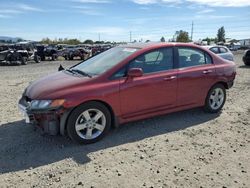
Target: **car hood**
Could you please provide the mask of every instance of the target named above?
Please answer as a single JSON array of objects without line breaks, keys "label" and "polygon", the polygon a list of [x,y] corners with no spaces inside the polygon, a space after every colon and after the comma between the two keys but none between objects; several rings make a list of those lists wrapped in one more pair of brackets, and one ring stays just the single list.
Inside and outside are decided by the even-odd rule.
[{"label": "car hood", "polygon": [[45,97],[53,95],[55,93],[64,93],[65,90],[81,85],[86,82],[91,80],[91,78],[80,76],[76,76],[66,72],[67,71],[61,71],[44,77],[39,79],[38,80],[31,83],[27,88],[25,92],[25,95],[31,99],[50,99]]}]

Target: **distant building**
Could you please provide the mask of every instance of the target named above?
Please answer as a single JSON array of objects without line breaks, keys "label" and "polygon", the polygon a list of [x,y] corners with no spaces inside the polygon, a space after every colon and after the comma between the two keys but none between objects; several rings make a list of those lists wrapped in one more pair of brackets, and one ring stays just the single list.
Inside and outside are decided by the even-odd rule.
[{"label": "distant building", "polygon": [[241,44],[241,48],[242,47],[250,48],[250,39],[241,39],[243,40],[239,40],[239,43]]},{"label": "distant building", "polygon": [[241,43],[239,43],[239,40],[228,38],[227,38],[225,43],[223,45],[227,46],[230,50],[237,50],[241,48]]}]

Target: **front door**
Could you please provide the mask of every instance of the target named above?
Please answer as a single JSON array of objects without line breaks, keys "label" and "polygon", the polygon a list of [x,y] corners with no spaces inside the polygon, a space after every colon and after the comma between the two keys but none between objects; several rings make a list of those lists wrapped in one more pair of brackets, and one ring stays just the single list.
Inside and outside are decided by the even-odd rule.
[{"label": "front door", "polygon": [[142,68],[143,72],[144,72],[143,76],[134,78],[133,79],[125,78],[120,81],[120,92],[121,110],[123,118],[129,117],[142,114],[149,113],[173,107],[176,105],[177,78],[177,70],[173,69],[173,63],[174,65],[173,56],[173,48],[162,48],[144,54],[140,56],[135,59],[129,64],[129,68]]}]

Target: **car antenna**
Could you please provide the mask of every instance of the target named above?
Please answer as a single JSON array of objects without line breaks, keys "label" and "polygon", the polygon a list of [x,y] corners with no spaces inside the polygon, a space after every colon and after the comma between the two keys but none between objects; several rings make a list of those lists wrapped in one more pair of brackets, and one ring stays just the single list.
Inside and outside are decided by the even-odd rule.
[{"label": "car antenna", "polygon": [[65,70],[63,66],[62,67],[61,63],[58,69],[58,71],[60,71]]}]

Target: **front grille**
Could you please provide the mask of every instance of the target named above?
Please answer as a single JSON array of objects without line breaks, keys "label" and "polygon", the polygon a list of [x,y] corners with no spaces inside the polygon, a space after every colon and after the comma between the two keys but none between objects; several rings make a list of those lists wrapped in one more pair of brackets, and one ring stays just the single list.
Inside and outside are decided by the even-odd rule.
[{"label": "front grille", "polygon": [[25,99],[27,102],[31,102],[32,99],[26,96],[25,95]]},{"label": "front grille", "polygon": [[31,99],[26,96],[22,96],[22,97],[19,101],[19,103],[25,107],[28,107],[30,102],[31,102]]}]

